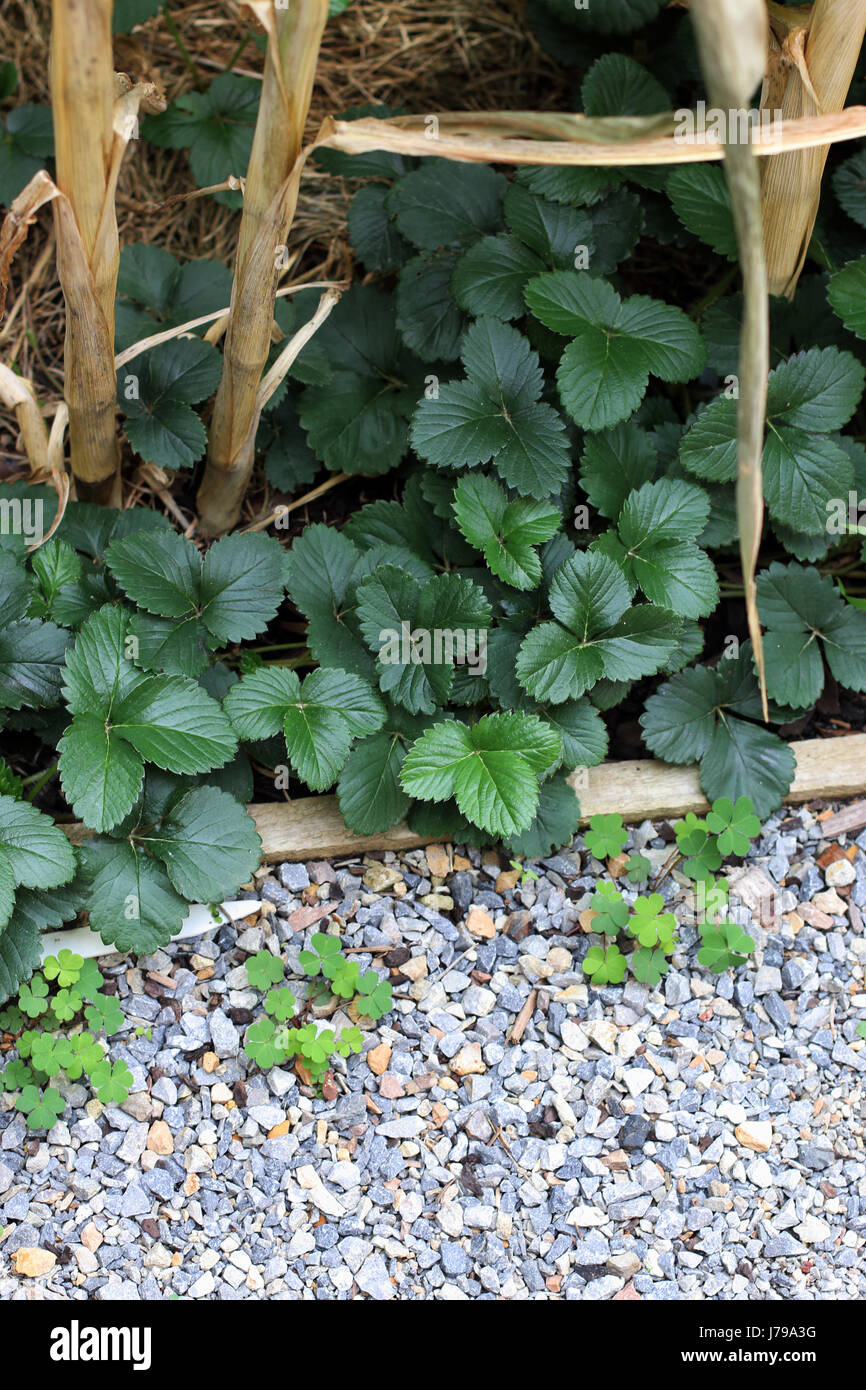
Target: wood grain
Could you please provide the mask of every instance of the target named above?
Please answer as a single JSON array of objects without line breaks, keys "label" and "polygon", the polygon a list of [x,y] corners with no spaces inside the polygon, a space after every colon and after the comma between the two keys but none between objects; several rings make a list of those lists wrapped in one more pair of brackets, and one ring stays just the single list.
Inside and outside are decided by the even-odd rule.
[{"label": "wood grain", "polygon": [[[431,843],[431,837],[415,836],[404,822],[377,836],[357,836],[348,831],[339,812],[336,796],[318,795],[283,803],[251,804],[249,809],[262,840],[264,861],[329,859],[359,855],[375,850],[401,851]],[[570,775],[581,805],[582,823],[598,812],[619,813],[626,823],[705,810],[709,806],[700,788],[697,767],[678,767],[647,759],[609,763]],[[791,744],[797,760],[797,773],[786,802],[801,803],[814,798],[837,798],[866,793],[866,734],[854,734],[832,739],[817,739]],[[79,824],[66,827],[72,842],[80,843],[86,832]]]}]

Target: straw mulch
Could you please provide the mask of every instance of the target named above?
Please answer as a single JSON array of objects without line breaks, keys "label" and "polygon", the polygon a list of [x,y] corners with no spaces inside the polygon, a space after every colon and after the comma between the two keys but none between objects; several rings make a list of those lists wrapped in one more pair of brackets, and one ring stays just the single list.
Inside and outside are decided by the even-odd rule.
[{"label": "straw mulch", "polygon": [[[355,0],[343,16],[327,25],[310,119],[310,136],[325,115],[366,103],[383,103],[422,113],[457,107],[479,109],[510,108],[571,109],[571,79],[541,51],[526,21],[524,0]],[[159,149],[141,142],[130,147],[121,177],[117,205],[121,242],[141,241],[157,244],[181,259],[205,256],[232,262],[239,214],[206,197],[166,205],[167,198],[194,190],[185,152]],[[63,305],[54,269],[50,210],[43,211],[14,263],[6,320],[0,327],[0,358],[31,379],[48,414],[62,394]],[[345,236],[346,211],[353,186],[311,167],[305,174],[291,244],[302,251],[292,279],[351,273],[351,254]],[[259,77],[263,59],[252,40],[257,27],[230,1],[185,4],[170,0],[167,11],[204,82],[231,65],[236,72]],[[0,21],[0,56],[16,61],[21,79],[15,102],[48,103],[49,0],[5,0]],[[162,14],[115,42],[116,67],[133,78],[159,82],[169,100],[191,87],[194,79]],[[15,444],[16,428],[0,418],[0,470],[18,472],[24,461]]]}]

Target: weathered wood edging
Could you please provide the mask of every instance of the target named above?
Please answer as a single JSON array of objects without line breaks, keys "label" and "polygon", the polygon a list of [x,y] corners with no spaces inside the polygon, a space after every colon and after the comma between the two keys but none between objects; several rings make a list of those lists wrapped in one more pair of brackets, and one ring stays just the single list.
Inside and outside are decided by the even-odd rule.
[{"label": "weathered wood edging", "polygon": [[[262,839],[264,861],[323,859],[386,849],[400,851],[429,844],[432,838],[415,835],[404,822],[377,836],[355,836],[344,826],[335,795],[318,795],[286,803],[253,804],[248,807]],[[650,759],[604,763],[570,777],[580,801],[583,825],[597,812],[619,813],[627,823],[709,809],[700,786],[697,766],[678,767]],[[791,744],[797,760],[797,772],[786,802],[797,803],[814,798],[840,798],[866,792],[866,734],[852,734],[834,738],[814,739]]]},{"label": "weathered wood edging", "polygon": [[[335,795],[316,795],[287,802],[251,803],[247,809],[254,820],[263,845],[263,861],[325,859],[380,850],[401,851],[429,844],[434,837],[415,835],[404,822],[379,835],[357,836],[345,828]],[[651,759],[611,762],[570,775],[580,800],[582,825],[595,813],[619,813],[625,823],[706,810],[709,804],[701,791],[697,766],[679,767]],[[837,799],[866,793],[866,733],[791,743],[797,762],[796,776],[785,802],[798,804],[813,798]],[[64,828],[73,843],[80,843],[87,832],[78,822]]]}]

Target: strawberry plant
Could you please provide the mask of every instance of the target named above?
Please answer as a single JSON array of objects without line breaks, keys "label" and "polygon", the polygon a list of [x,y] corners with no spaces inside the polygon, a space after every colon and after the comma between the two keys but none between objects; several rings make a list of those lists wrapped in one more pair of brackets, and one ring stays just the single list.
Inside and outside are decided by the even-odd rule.
[{"label": "strawberry plant", "polygon": [[[214,75],[183,47],[184,79],[163,94],[142,83],[114,126],[111,33],[178,28],[158,0],[100,3],[101,26],[83,26],[78,8],[57,4],[51,109],[15,104],[17,68],[0,64],[0,200],[8,200],[58,152],[59,202],[46,174],[29,188],[69,214],[57,264],[68,315],[65,380],[75,495],[47,541],[59,505],[53,488],[0,482],[0,994],[12,997],[39,963],[39,934],[85,912],[108,945],[151,952],[178,932],[190,900],[228,897],[256,870],[261,844],[245,807],[255,794],[334,791],[348,828],[375,837],[405,818],[413,831],[537,859],[570,842],[580,818],[570,772],[600,765],[633,729],[652,756],[697,768],[712,811],[677,828],[677,862],[703,892],[790,790],[796,761],[785,735],[866,691],[864,368],[866,265],[855,237],[866,223],[863,150],[832,148],[816,231],[800,228],[804,262],[785,276],[771,266],[770,360],[740,384],[740,331],[746,305],[735,276],[743,234],[722,164],[683,161],[610,163],[621,140],[662,139],[703,95],[689,17],[661,0],[536,0],[528,7],[539,44],[574,67],[580,113],[484,113],[490,162],[439,157],[457,127],[447,118],[418,155],[395,148],[420,122],[368,129],[388,108],[352,109],[308,149],[305,130],[321,33],[345,0],[256,6],[269,29],[242,37],[261,82],[229,64]],[[234,265],[150,244],[144,230],[121,249],[115,231],[115,175],[95,153],[133,137],[149,159],[168,149],[238,239]],[[347,180],[349,254],[325,262],[360,268],[351,285],[303,283],[309,237],[291,237],[299,170]],[[741,397],[757,385],[767,416],[753,440],[766,516],[755,524],[757,614],[748,623],[738,546],[744,513],[737,491]],[[27,396],[17,362],[3,372],[35,477],[57,473],[60,439],[42,439],[54,400]],[[634,948],[628,957],[647,980],[662,972],[670,939],[662,914],[649,914],[632,934],[609,898],[595,910]],[[283,492],[340,486],[341,505],[312,520],[269,535],[264,481]],[[333,962],[310,975],[375,1019],[389,1001],[365,972]],[[140,496],[153,487],[164,509],[114,505],[120,490],[115,406]],[[563,144],[562,165],[513,163],[525,125]],[[87,1000],[58,976],[54,1015],[114,1020],[113,1005]],[[593,818],[586,846],[602,860],[619,859],[627,839],[616,816]],[[566,162],[577,131],[606,149],[597,167]],[[607,930],[592,978],[613,980],[624,967]],[[6,224],[10,258],[36,217],[32,207]],[[719,928],[713,961],[743,956],[739,937]],[[275,988],[271,1024],[288,1028],[290,1001]],[[634,886],[650,877],[644,856],[631,855],[625,873]],[[88,832],[74,850],[59,825],[74,816]],[[46,997],[35,980],[22,1003],[38,1019]]]}]

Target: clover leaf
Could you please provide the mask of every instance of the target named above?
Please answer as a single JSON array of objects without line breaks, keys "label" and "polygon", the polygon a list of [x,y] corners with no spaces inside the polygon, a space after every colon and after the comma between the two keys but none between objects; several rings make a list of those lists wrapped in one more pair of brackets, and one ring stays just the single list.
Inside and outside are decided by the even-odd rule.
[{"label": "clover leaf", "polygon": [[262,950],[247,959],[246,964],[247,977],[252,986],[263,991],[282,979],[284,974],[284,964],[280,957],[274,955],[270,952]]},{"label": "clover leaf", "polygon": [[269,990],[266,997],[265,1008],[267,1012],[279,1021],[284,1022],[293,1016],[296,1008],[296,998],[288,987],[281,987]]},{"label": "clover leaf", "polygon": [[616,857],[627,841],[628,835],[618,814],[597,813],[590,818],[590,830],[585,833],[585,844],[596,859],[603,861],[609,857]]},{"label": "clover leaf", "polygon": [[724,856],[735,855],[741,858],[748,853],[750,843],[761,831],[761,822],[755,814],[749,797],[741,795],[734,804],[728,797],[715,799],[706,819],[707,827],[711,833],[717,836],[718,851]]},{"label": "clover leaf", "polygon": [[629,856],[626,866],[626,874],[630,882],[634,884],[645,881],[650,875],[652,866],[650,860],[640,853],[634,853]]},{"label": "clover leaf", "polygon": [[120,1059],[113,1062],[105,1060],[97,1065],[90,1074],[98,1099],[105,1104],[122,1104],[127,1098],[133,1086],[134,1078],[125,1061]]},{"label": "clover leaf", "polygon": [[98,993],[93,996],[92,1002],[85,1007],[84,1012],[86,1018],[91,1027],[96,1031],[103,1030],[108,1037],[117,1032],[124,1022],[124,1015],[117,999],[113,996],[106,996]]},{"label": "clover leaf", "polygon": [[627,925],[629,917],[629,908],[613,884],[602,882],[590,900],[590,906],[595,914],[592,920],[592,930],[601,932],[605,935],[614,937]]},{"label": "clover leaf", "polygon": [[52,1001],[52,1008],[57,1018],[64,1023],[70,1021],[81,1008],[83,1001],[81,994],[77,990],[67,989],[60,989]]},{"label": "clover leaf", "polygon": [[755,949],[755,942],[737,923],[726,921],[713,926],[702,928],[702,946],[698,952],[698,962],[706,966],[715,974],[730,968],[736,968],[746,963],[748,954]]},{"label": "clover leaf", "polygon": [[251,1025],[247,1031],[244,1044],[246,1052],[257,1065],[265,1070],[283,1062],[289,1054],[287,1050],[282,1044],[282,1033],[278,1033],[272,1018],[262,1018]]},{"label": "clover leaf", "polygon": [[583,971],[590,977],[592,984],[598,987],[621,983],[627,969],[627,961],[616,945],[592,946],[583,961]]},{"label": "clover leaf", "polygon": [[352,1053],[356,1054],[360,1053],[363,1042],[363,1035],[357,1027],[353,1026],[348,1028],[344,1028],[337,1037],[334,1046],[335,1051],[341,1056],[347,1057]]},{"label": "clover leaf", "polygon": [[339,963],[345,959],[341,955],[339,938],[322,932],[316,932],[311,939],[312,950],[304,950],[299,953],[299,961],[307,975],[313,977],[320,973],[326,974],[326,967],[330,966],[334,974],[339,973]]},{"label": "clover leaf", "polygon": [[37,973],[32,978],[29,983],[22,986],[19,992],[18,1004],[21,1009],[29,1018],[36,1018],[45,1013],[49,1007],[48,997],[49,987],[43,977]]},{"label": "clover leaf", "polygon": [[[352,997],[359,988],[360,966],[356,960],[347,961],[342,957],[339,966],[330,976],[332,992],[342,998],[348,999]],[[323,973],[328,974],[327,967]],[[326,962],[326,967],[331,963]]]},{"label": "clover leaf", "polygon": [[720,868],[722,859],[715,837],[710,834],[707,822],[690,811],[683,820],[677,822],[674,827],[678,849],[685,859],[681,869],[685,875],[697,881],[708,879]]},{"label": "clover leaf", "polygon": [[358,996],[356,1006],[358,1013],[369,1017],[375,1021],[392,1008],[392,986],[388,981],[379,979],[374,971],[368,971],[357,980]]},{"label": "clover leaf", "polygon": [[652,894],[647,898],[639,897],[635,902],[629,924],[630,934],[636,937],[643,947],[653,948],[658,945],[668,954],[673,948],[676,919],[673,913],[663,912],[664,900],[661,894]]},{"label": "clover leaf", "polygon": [[657,986],[663,975],[667,972],[669,965],[663,950],[644,946],[631,954],[629,961],[632,971],[637,979],[651,988]]},{"label": "clover leaf", "polygon": [[85,959],[80,955],[71,951],[67,948],[62,948],[57,957],[51,956],[46,957],[43,963],[43,973],[46,979],[57,981],[58,986],[65,988],[78,982]]},{"label": "clover leaf", "polygon": [[48,1087],[41,1091],[35,1085],[25,1085],[14,1107],[26,1116],[29,1128],[36,1130],[42,1129],[51,1130],[65,1109],[65,1101],[55,1088]]},{"label": "clover leaf", "polygon": [[0,1073],[0,1084],[6,1091],[10,1091],[22,1088],[33,1081],[33,1069],[21,1058],[13,1058]]}]

